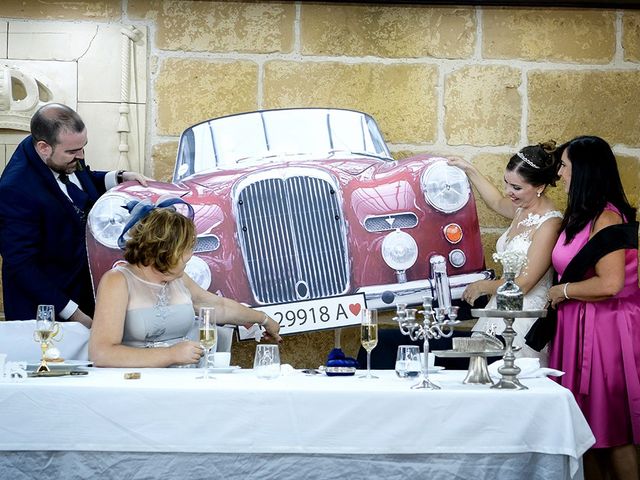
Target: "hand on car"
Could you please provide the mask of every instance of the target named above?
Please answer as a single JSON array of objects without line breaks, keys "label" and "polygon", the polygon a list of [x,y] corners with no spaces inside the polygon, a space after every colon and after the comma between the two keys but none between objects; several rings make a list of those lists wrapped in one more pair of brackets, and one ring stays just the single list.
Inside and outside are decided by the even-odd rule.
[{"label": "hand on car", "polygon": [[451,166],[453,166],[459,168],[465,172],[467,172],[469,169],[473,168],[473,165],[467,161],[462,159],[463,158],[455,157],[451,157],[447,159],[447,164]]},{"label": "hand on car", "polygon": [[487,294],[484,288],[483,282],[482,280],[473,283],[467,286],[462,295],[462,300],[463,300],[472,306],[479,297]]},{"label": "hand on car", "polygon": [[122,177],[124,181],[135,181],[139,183],[141,185],[146,187],[148,186],[147,181],[152,179],[145,176],[137,172],[129,171],[124,171]]}]

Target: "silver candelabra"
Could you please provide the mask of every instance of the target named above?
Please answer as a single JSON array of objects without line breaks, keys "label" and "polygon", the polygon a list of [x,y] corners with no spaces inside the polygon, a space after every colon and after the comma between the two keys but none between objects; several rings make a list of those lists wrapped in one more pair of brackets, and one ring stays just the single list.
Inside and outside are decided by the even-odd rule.
[{"label": "silver candelabra", "polygon": [[[423,297],[423,310],[418,311],[416,308],[407,308],[407,304],[396,304],[396,315],[393,319],[398,322],[399,328],[402,334],[408,336],[412,341],[423,340],[424,344],[424,357],[422,361],[422,369],[423,379],[417,384],[410,388],[417,388],[440,389],[440,387],[429,380],[428,375],[428,367],[429,339],[447,338],[452,336],[454,326],[460,323],[457,319],[459,307],[455,306],[439,307],[433,307],[433,297]],[[418,314],[423,315],[423,321],[419,322],[416,316]]]}]

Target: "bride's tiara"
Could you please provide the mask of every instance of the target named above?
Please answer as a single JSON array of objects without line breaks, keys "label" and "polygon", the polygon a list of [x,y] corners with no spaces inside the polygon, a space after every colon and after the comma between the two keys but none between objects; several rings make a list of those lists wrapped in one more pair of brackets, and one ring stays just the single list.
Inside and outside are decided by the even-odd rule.
[{"label": "bride's tiara", "polygon": [[519,152],[517,152],[516,155],[523,161],[533,168],[537,169],[541,168],[539,166],[534,163],[530,160],[526,158],[526,157],[523,153]]}]

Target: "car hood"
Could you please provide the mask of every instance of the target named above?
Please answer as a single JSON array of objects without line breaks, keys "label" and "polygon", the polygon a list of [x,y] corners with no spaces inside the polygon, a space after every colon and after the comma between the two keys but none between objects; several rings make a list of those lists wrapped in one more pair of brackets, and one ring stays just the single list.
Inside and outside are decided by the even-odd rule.
[{"label": "car hood", "polygon": [[113,192],[123,190],[130,194],[131,194],[138,198],[147,198],[154,201],[159,197],[164,196],[181,197],[189,193],[191,189],[184,185],[167,183],[154,180],[148,180],[148,187],[143,186],[135,182],[127,182],[112,189]]},{"label": "car hood", "polygon": [[394,165],[395,161],[388,161],[364,158],[345,159],[309,161],[311,160],[281,162],[256,165],[236,169],[220,170],[194,175],[182,181],[183,185],[195,184],[214,191],[222,189],[226,190],[230,184],[255,174],[267,174],[271,176],[279,176],[286,177],[293,169],[299,171],[304,169],[309,170],[322,170],[339,177],[344,182],[361,175],[369,169],[377,166]]}]

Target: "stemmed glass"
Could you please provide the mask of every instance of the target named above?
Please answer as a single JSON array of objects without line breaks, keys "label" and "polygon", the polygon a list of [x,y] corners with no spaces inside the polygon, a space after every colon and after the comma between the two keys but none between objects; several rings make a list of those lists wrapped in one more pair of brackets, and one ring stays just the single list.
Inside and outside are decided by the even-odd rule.
[{"label": "stemmed glass", "polygon": [[379,378],[371,374],[370,361],[371,352],[376,346],[378,342],[378,319],[377,310],[365,309],[363,313],[361,324],[361,343],[367,354],[367,371],[366,375],[361,375],[360,378]]},{"label": "stemmed glass", "polygon": [[215,308],[211,307],[203,307],[200,309],[199,322],[199,339],[201,344],[205,351],[205,367],[203,375],[197,379],[213,379],[216,377],[210,376],[210,369],[212,365],[212,360],[211,349],[217,344],[217,331],[215,317]]},{"label": "stemmed glass", "polygon": [[34,333],[34,340],[40,343],[42,353],[40,364],[35,372],[49,372],[50,368],[47,364],[45,354],[49,344],[60,331],[60,326],[55,320],[54,309],[54,305],[38,305],[37,311],[36,326]]}]

